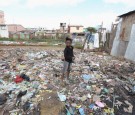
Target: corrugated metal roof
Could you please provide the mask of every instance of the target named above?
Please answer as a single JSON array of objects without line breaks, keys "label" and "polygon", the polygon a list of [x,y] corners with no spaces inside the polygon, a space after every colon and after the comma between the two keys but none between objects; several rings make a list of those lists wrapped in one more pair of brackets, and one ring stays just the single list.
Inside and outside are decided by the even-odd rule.
[{"label": "corrugated metal roof", "polygon": [[119,18],[124,17],[130,15],[134,13],[135,13],[135,10],[131,11],[127,13],[123,14],[117,17],[121,17]]}]

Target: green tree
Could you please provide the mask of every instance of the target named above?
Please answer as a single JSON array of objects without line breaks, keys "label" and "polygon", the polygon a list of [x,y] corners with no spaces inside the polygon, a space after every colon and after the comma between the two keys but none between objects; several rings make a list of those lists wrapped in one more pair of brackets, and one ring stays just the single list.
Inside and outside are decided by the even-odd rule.
[{"label": "green tree", "polygon": [[88,27],[87,30],[91,33],[96,33],[97,32],[96,28],[92,27]]}]

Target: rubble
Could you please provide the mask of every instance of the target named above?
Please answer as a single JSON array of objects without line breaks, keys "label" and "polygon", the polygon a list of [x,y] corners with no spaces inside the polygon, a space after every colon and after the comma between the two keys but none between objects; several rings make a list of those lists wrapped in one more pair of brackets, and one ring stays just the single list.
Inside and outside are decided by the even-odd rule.
[{"label": "rubble", "polygon": [[124,60],[119,60],[104,53],[94,53],[90,52],[82,53],[79,51],[75,51],[75,55],[76,59],[72,66],[72,70],[70,76],[70,83],[65,85],[64,88],[60,83],[61,72],[63,65],[61,59],[63,52],[60,50],[39,50],[29,49],[15,48],[13,49],[4,49],[0,51],[2,56],[0,58],[0,93],[0,112],[4,114],[5,113],[13,115],[16,114],[39,115],[52,114],[51,112],[47,114],[47,110],[54,112],[54,109],[58,111],[54,114],[69,115],[133,115],[135,110],[134,111],[135,103],[134,105],[135,83],[135,64],[128,62]]}]

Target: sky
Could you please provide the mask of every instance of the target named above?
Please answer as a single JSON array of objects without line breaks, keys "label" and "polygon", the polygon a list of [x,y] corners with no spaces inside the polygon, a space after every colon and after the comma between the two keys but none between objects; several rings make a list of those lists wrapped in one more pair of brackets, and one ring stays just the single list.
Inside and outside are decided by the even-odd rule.
[{"label": "sky", "polygon": [[103,22],[105,28],[110,28],[113,21],[114,23],[117,17],[117,16],[135,9],[135,0],[0,0],[0,10],[4,11],[5,13],[5,18],[6,24],[20,24],[24,26],[25,27],[43,27],[49,29],[54,29],[59,28],[61,22],[69,24],[78,25],[82,25],[85,27],[95,27],[99,25]]}]

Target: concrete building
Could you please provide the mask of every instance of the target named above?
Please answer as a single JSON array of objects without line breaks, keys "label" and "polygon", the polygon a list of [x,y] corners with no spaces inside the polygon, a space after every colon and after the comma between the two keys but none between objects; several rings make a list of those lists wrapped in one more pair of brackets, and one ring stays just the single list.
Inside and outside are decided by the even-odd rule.
[{"label": "concrete building", "polygon": [[29,30],[40,31],[45,31],[47,29],[44,27],[41,27],[37,28],[26,28],[24,29]]},{"label": "concrete building", "polygon": [[60,34],[64,34],[62,33],[67,34],[68,33],[68,29],[66,28],[65,27],[64,31],[60,29],[56,29],[56,32]]},{"label": "concrete building", "polygon": [[[121,56],[131,60],[134,60],[130,58],[130,54],[129,52],[133,53],[133,51],[135,47],[135,44],[134,44],[134,48],[132,48],[132,49],[130,48],[131,49],[127,51],[127,48],[128,50],[131,45],[133,46],[132,42],[133,44],[135,41],[135,36],[132,35],[135,33],[134,26],[135,28],[135,10],[133,11],[131,11],[127,13],[123,14],[117,17],[121,18],[119,19],[120,21],[117,27],[116,35],[114,40],[112,49],[111,54],[111,55],[119,57],[121,57]],[[134,52],[134,56],[135,58],[135,54]]]},{"label": "concrete building", "polygon": [[4,38],[8,38],[9,36],[8,32],[8,28],[6,24],[5,23],[4,16],[4,12],[2,11],[0,11],[0,37]]},{"label": "concrete building", "polygon": [[0,37],[5,38],[9,38],[8,28],[7,25],[3,24],[0,24]]},{"label": "concrete building", "polygon": [[84,29],[82,25],[69,25],[68,28],[68,33],[72,34],[75,33],[83,33],[84,31]]},{"label": "concrete building", "polygon": [[8,30],[9,32],[13,32],[16,33],[14,32],[24,31],[25,29],[22,25],[16,24],[8,24]]},{"label": "concrete building", "polygon": [[26,30],[35,31],[35,38],[40,38],[38,39],[47,38],[51,38],[56,36],[57,30],[54,29],[50,30],[49,30],[44,27],[40,27],[38,28],[25,28]]},{"label": "concrete building", "polygon": [[45,36],[46,31],[41,29],[37,29],[35,33],[35,35],[37,38],[41,38]]},{"label": "concrete building", "polygon": [[4,13],[4,12],[0,10],[0,24],[5,24]]},{"label": "concrete building", "polygon": [[41,38],[55,38],[56,36],[57,31],[55,30],[43,30],[41,31],[39,30],[35,32],[35,37],[43,39]]}]

